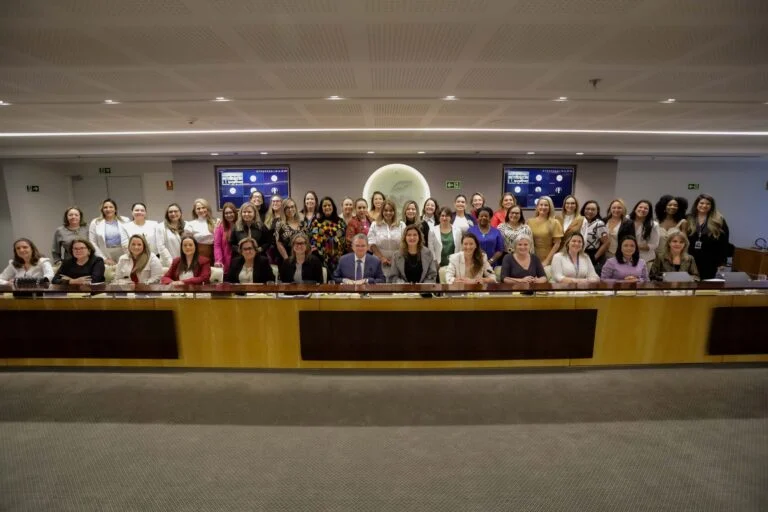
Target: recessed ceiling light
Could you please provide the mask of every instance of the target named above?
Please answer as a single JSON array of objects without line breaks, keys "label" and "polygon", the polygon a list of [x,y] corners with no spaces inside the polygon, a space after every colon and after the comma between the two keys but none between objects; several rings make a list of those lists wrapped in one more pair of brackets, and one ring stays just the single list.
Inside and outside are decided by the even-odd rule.
[{"label": "recessed ceiling light", "polygon": [[375,151],[367,151],[367,154],[375,154]]},{"label": "recessed ceiling light", "polygon": [[11,104],[11,103],[3,101],[4,100],[0,100],[0,106],[10,106]]},{"label": "recessed ceiling light", "polygon": [[260,152],[261,155],[268,155],[269,153],[265,151]]},{"label": "recessed ceiling light", "polygon": [[456,96],[452,95],[448,95],[443,98],[443,100],[448,101],[454,101],[458,99]]},{"label": "recessed ceiling light", "polygon": [[568,101],[568,97],[562,96],[558,98],[553,100],[553,101],[558,102],[564,102]]},{"label": "recessed ceiling light", "polygon": [[577,157],[578,156],[580,156],[584,155],[584,152],[576,152]]},{"label": "recessed ceiling light", "polygon": [[210,155],[213,156],[217,156],[220,154],[217,152],[211,152]]},{"label": "recessed ceiling light", "polygon": [[528,150],[527,155],[535,155],[535,152],[533,151],[529,151]]},{"label": "recessed ceiling light", "polygon": [[120,102],[115,100],[110,99],[106,99],[105,101],[104,99],[104,104],[110,105],[119,104],[120,104]]},{"label": "recessed ceiling light", "polygon": [[336,95],[333,95],[326,98],[328,100],[334,101],[343,100],[344,98],[340,96]]},{"label": "recessed ceiling light", "polygon": [[427,152],[423,151],[419,151],[416,153],[420,154],[424,154]]},{"label": "recessed ceiling light", "polygon": [[676,102],[676,99],[674,98],[668,98],[668,99],[660,101],[660,103],[667,104],[671,104]]},{"label": "recessed ceiling light", "polygon": [[232,101],[231,99],[221,96],[219,97],[217,97],[213,100],[211,101],[218,102],[227,102]]}]

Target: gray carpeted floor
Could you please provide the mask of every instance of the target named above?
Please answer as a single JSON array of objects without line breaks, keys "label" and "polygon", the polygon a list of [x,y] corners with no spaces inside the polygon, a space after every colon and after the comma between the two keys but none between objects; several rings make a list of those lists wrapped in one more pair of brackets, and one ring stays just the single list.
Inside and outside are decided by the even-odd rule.
[{"label": "gray carpeted floor", "polygon": [[349,511],[638,510],[768,511],[768,368],[690,368],[446,374],[150,373],[0,372],[0,510],[143,511],[256,511]]}]

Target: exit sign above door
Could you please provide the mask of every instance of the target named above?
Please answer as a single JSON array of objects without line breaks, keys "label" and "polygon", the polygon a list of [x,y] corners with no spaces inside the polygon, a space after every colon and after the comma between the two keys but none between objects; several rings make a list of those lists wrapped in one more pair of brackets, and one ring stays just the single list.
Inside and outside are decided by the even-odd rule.
[{"label": "exit sign above door", "polygon": [[111,168],[109,167],[100,167],[99,170],[99,174],[111,174]]}]

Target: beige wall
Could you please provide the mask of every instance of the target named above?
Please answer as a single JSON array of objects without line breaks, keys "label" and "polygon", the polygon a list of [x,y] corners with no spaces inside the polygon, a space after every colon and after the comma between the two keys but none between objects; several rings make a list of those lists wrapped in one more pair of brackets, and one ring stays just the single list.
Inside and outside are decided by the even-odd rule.
[{"label": "beige wall", "polygon": [[[506,163],[531,165],[548,164],[573,164],[573,161],[532,161],[498,160],[372,159],[329,160],[289,160],[260,161],[254,163],[271,165],[288,164],[291,169],[291,195],[299,201],[306,190],[315,190],[320,196],[331,195],[337,202],[346,196],[356,198],[360,196],[367,178],[379,167],[392,163],[402,163],[414,167],[423,174],[430,186],[431,192],[441,205],[451,205],[457,192],[445,189],[445,180],[462,180],[461,192],[468,196],[477,191],[485,195],[489,203],[496,207],[502,190],[502,165]],[[226,162],[173,162],[173,173],[176,184],[176,199],[187,209],[197,197],[207,198],[213,203],[216,197],[214,166],[226,164]],[[576,175],[575,194],[580,200],[594,199],[607,204],[613,197],[616,180],[616,161],[586,161],[578,163]],[[241,161],[232,165],[242,165]]]}]

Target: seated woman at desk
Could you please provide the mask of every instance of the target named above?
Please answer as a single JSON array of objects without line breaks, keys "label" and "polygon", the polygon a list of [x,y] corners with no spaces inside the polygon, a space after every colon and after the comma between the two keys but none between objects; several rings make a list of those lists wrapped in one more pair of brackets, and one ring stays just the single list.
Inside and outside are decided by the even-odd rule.
[{"label": "seated woman at desk", "polygon": [[210,281],[211,273],[211,267],[210,260],[203,256],[199,255],[199,249],[198,244],[193,236],[187,235],[181,238],[180,246],[181,256],[174,258],[169,269],[161,280],[162,284],[182,285],[187,284],[205,284]]},{"label": "seated woman at desk", "polygon": [[449,256],[449,262],[446,272],[446,284],[461,283],[467,284],[488,283],[492,283],[496,281],[494,272],[489,263],[486,254],[481,250],[477,238],[471,233],[466,233],[462,236],[461,243],[462,251]]},{"label": "seated woman at desk", "polygon": [[411,283],[436,283],[437,275],[437,268],[435,259],[431,251],[425,247],[421,230],[419,224],[412,224],[404,229],[399,251],[393,254],[392,263],[387,276],[387,282],[396,284]]},{"label": "seated woman at desk", "polygon": [[51,282],[54,284],[96,284],[105,282],[104,274],[105,272],[104,260],[100,257],[96,256],[94,247],[86,238],[77,238],[71,242],[70,247],[71,259],[63,261],[61,266]]},{"label": "seated woman at desk", "polygon": [[119,258],[115,272],[115,284],[155,284],[159,283],[163,275],[162,265],[158,257],[150,251],[149,245],[143,236],[137,234],[130,237],[128,244],[128,254],[125,254]]},{"label": "seated woman at desk", "polygon": [[302,232],[297,232],[290,241],[291,252],[289,257],[283,260],[279,270],[279,275],[281,283],[312,283],[323,284],[323,263],[319,256],[309,251],[309,239],[307,235]]},{"label": "seated woman at desk", "polygon": [[543,283],[547,281],[547,278],[543,264],[536,254],[531,252],[534,240],[526,234],[517,237],[513,243],[512,252],[505,255],[502,261],[502,270],[501,275],[503,283]]},{"label": "seated woman at desk", "polygon": [[596,282],[600,280],[589,257],[584,251],[584,239],[581,233],[575,232],[566,240],[565,247],[553,257],[552,266],[552,278],[554,282],[561,283],[573,283]]},{"label": "seated woman at desk", "polygon": [[13,246],[14,252],[13,259],[9,261],[9,264],[0,275],[0,285],[5,285],[10,284],[16,279],[43,279],[50,281],[54,276],[53,268],[49,259],[41,256],[38,249],[31,240],[24,238],[20,238],[14,242]]},{"label": "seated woman at desk", "polygon": [[699,279],[699,272],[694,259],[688,252],[689,242],[687,237],[682,232],[670,230],[667,234],[667,237],[662,252],[658,258],[654,260],[650,270],[650,280],[662,281],[664,273],[669,272],[686,272],[692,276],[697,282]]},{"label": "seated woman at desk", "polygon": [[258,246],[256,241],[251,238],[243,238],[238,245],[238,249],[239,255],[233,257],[230,266],[229,271],[225,277],[225,282],[235,284],[247,284],[260,283],[265,284],[270,281],[274,281],[275,277],[267,258],[258,252]]},{"label": "seated woman at desk", "polygon": [[601,280],[636,282],[648,282],[648,276],[646,262],[640,256],[639,248],[635,236],[629,235],[619,240],[619,247],[615,256],[608,259],[602,268],[601,275]]}]

